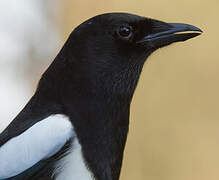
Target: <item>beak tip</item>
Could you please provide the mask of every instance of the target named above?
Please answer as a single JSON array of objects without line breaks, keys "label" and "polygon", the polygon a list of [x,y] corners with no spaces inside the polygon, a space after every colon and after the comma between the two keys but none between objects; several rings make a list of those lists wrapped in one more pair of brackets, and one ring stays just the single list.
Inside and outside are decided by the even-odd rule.
[{"label": "beak tip", "polygon": [[199,28],[194,26],[193,27],[195,28],[191,31],[196,31],[202,33],[204,32]]},{"label": "beak tip", "polygon": [[187,24],[179,23],[169,23],[171,27],[177,30],[186,31],[196,31],[202,33],[203,31],[199,28],[195,26]]}]

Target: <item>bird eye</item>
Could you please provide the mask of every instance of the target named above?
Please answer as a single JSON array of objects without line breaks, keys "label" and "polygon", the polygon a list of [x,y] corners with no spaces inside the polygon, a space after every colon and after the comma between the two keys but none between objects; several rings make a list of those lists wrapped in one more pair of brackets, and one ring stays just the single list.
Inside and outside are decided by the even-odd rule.
[{"label": "bird eye", "polygon": [[121,26],[117,32],[117,34],[118,34],[120,38],[128,40],[132,37],[133,34],[132,29],[130,26]]}]

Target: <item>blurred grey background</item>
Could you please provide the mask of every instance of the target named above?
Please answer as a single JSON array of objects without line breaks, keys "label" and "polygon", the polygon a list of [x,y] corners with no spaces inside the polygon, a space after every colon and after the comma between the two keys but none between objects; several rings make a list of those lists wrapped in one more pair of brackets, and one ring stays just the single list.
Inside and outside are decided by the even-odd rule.
[{"label": "blurred grey background", "polygon": [[2,0],[0,2],[0,92],[1,90],[0,97],[1,101],[0,108],[0,118],[1,122],[0,131],[14,118],[31,96],[42,73],[57,53],[60,46],[62,44],[58,18],[60,16],[59,9],[59,2],[55,0],[46,0],[48,1],[40,0],[8,0],[10,1]]},{"label": "blurred grey background", "polygon": [[182,22],[195,25],[203,29],[204,34],[196,38],[183,43],[178,43],[162,49],[153,54],[146,63],[137,89],[132,104],[130,130],[126,147],[121,179],[126,180],[219,180],[219,92],[219,56],[218,52],[219,42],[218,35],[219,31],[218,14],[219,1],[215,0],[204,1],[196,0],[186,0],[182,1],[168,0],[147,1],[143,0],[99,0],[87,1],[57,0],[0,0],[0,131],[4,129],[8,124],[24,106],[33,93],[41,75],[54,58],[73,28],[88,18],[101,13],[119,11],[133,13],[158,19],[169,22]]}]

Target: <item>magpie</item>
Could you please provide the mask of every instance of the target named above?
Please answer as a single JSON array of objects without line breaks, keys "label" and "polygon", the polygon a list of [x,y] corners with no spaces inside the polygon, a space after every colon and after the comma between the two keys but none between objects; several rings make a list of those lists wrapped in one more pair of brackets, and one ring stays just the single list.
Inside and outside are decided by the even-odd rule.
[{"label": "magpie", "polygon": [[149,55],[159,48],[166,46],[175,42],[184,41],[200,35],[202,31],[193,25],[174,23],[167,23],[157,20],[136,15],[124,13],[108,13],[96,16],[86,21],[75,28],[54,60],[42,76],[34,94],[25,107],[0,135],[0,180],[119,180],[123,156],[129,125],[130,104],[144,63]]}]

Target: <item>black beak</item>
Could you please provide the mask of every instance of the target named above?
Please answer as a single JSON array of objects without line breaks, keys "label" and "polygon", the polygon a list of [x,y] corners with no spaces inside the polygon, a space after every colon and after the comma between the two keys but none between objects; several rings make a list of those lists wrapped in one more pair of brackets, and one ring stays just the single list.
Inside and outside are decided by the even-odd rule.
[{"label": "black beak", "polygon": [[[153,26],[155,32],[151,34],[146,35],[144,38],[138,41],[137,40],[137,44],[141,44],[148,47],[149,48],[157,48],[165,46],[170,44],[176,42],[184,41],[197,36],[201,34],[202,32],[202,30],[194,26],[186,24],[176,23],[166,23],[158,21],[154,21]],[[158,31],[155,29],[159,29]]]}]

